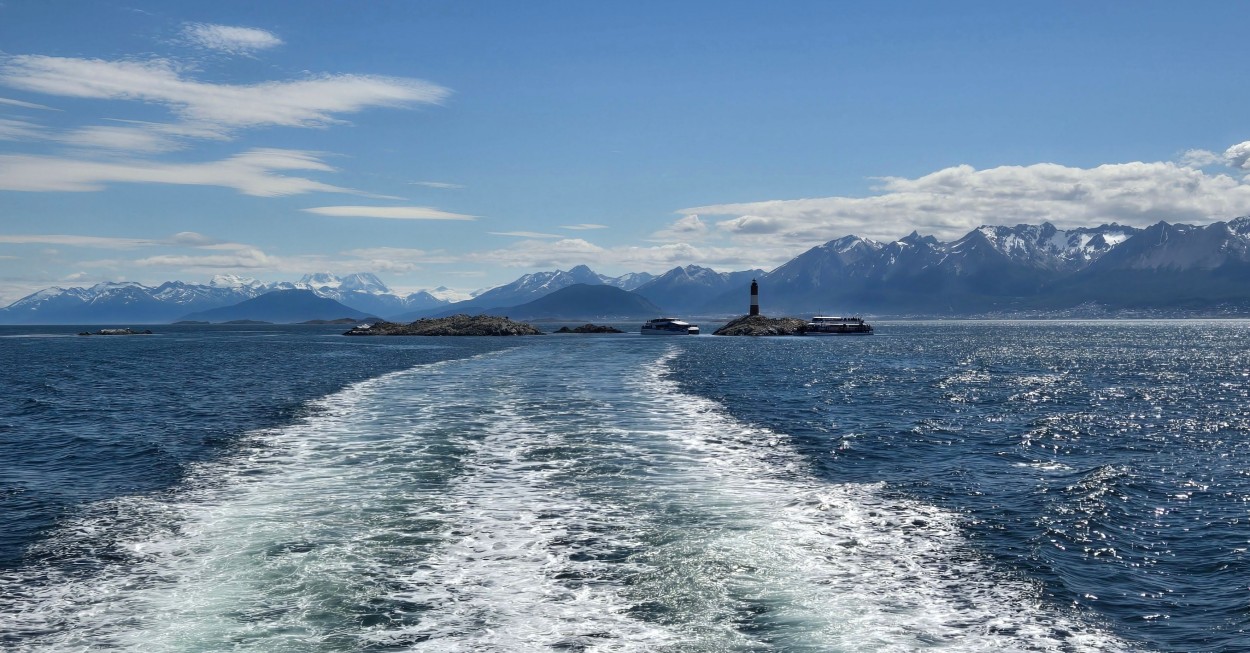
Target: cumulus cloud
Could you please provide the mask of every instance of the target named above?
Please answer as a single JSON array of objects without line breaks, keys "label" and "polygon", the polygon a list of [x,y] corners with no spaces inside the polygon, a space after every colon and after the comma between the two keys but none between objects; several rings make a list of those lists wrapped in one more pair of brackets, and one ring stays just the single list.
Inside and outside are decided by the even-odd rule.
[{"label": "cumulus cloud", "polygon": [[[1209,174],[1191,165],[1168,162],[1134,162],[1081,168],[1046,163],[1023,166],[1004,166],[981,170],[963,164],[916,178],[889,177],[880,179],[874,195],[863,197],[842,196],[698,206],[678,211],[685,215],[724,216],[715,226],[727,236],[767,246],[806,247],[851,233],[887,241],[914,230],[944,238],[956,238],[983,224],[1038,223],[1048,221],[1064,228],[1109,223],[1143,226],[1162,220],[1201,223],[1250,213],[1250,185],[1227,174]],[[1244,166],[1250,154],[1249,142],[1229,149],[1223,158],[1234,167]]]},{"label": "cumulus cloud", "polygon": [[1188,167],[1200,168],[1224,163],[1224,158],[1220,155],[1214,152],[1203,149],[1189,149],[1181,156],[1181,163]]},{"label": "cumulus cloud", "polygon": [[358,191],[326,184],[302,177],[276,174],[288,170],[334,171],[314,153],[295,150],[271,149],[253,149],[223,160],[204,163],[166,163],[147,161],[95,161],[46,156],[0,155],[0,190],[81,192],[98,191],[113,183],[152,183],[227,187],[248,195],[263,197],[287,196],[317,191],[324,192],[363,194]]},{"label": "cumulus cloud", "polygon": [[189,42],[200,47],[232,54],[250,54],[257,51],[282,45],[283,41],[275,35],[265,30],[254,28],[202,23],[190,23],[183,28],[183,37]]},{"label": "cumulus cloud", "polygon": [[652,234],[651,239],[662,241],[681,241],[700,240],[706,237],[711,229],[702,221],[698,215],[691,214],[681,217],[669,226]]},{"label": "cumulus cloud", "polygon": [[1250,169],[1250,141],[1246,141],[1232,146],[1227,149],[1223,156],[1228,165],[1234,168],[1242,170]]},{"label": "cumulus cloud", "polygon": [[298,127],[322,127],[342,121],[335,116],[376,107],[396,107],[441,103],[450,93],[449,89],[417,79],[364,75],[323,75],[302,80],[270,82],[248,85],[214,84],[190,79],[176,62],[164,58],[145,61],[116,61],[18,54],[0,62],[0,84],[13,88],[64,97],[139,101],[165,105],[194,131],[200,130],[213,135],[231,129],[275,126]]},{"label": "cumulus cloud", "polygon": [[428,207],[412,206],[327,206],[301,209],[303,211],[320,215],[334,217],[391,219],[410,220],[441,220],[464,221],[475,220],[476,216],[459,214],[447,212]]}]

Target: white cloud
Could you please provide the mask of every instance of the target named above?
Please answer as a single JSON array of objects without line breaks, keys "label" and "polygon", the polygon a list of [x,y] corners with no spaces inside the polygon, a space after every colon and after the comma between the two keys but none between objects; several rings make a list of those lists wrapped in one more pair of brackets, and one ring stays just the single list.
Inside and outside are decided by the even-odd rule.
[{"label": "white cloud", "polygon": [[665,241],[687,241],[704,239],[709,233],[710,229],[697,215],[692,214],[681,217],[668,227],[652,234],[651,239]]},{"label": "white cloud", "polygon": [[282,40],[272,33],[262,29],[202,23],[194,23],[184,26],[183,35],[189,42],[200,47],[235,54],[250,54],[259,50],[275,47],[284,44]]},{"label": "white cloud", "polygon": [[1246,141],[1229,147],[1224,153],[1223,157],[1226,163],[1230,166],[1238,169],[1245,170],[1250,169],[1250,141]]},{"label": "white cloud", "polygon": [[[712,205],[687,208],[678,213],[727,216],[715,226],[731,238],[757,246],[801,248],[849,234],[889,241],[915,229],[944,239],[957,238],[979,225],[1051,222],[1061,227],[1089,226],[1110,222],[1142,226],[1162,220],[1201,223],[1250,213],[1250,185],[1227,174],[1209,174],[1194,167],[1168,162],[1136,162],[1080,168],[1045,163],[1026,166],[1004,166],[980,171],[966,165],[948,168],[914,179],[891,177],[881,179],[875,195],[864,197],[831,197]],[[1230,147],[1225,158],[1234,165],[1245,165],[1250,145]]]},{"label": "white cloud", "polygon": [[580,223],[582,224],[568,225],[564,225],[560,228],[572,230],[586,230],[605,229],[609,227],[607,225],[588,223]]},{"label": "white cloud", "polygon": [[476,216],[466,215],[447,212],[428,207],[412,206],[327,206],[301,209],[303,211],[325,216],[338,217],[413,220],[445,220],[462,221],[475,220]]},{"label": "white cloud", "polygon": [[1220,155],[1214,152],[1203,149],[1189,149],[1181,156],[1181,163],[1188,167],[1200,168],[1224,162],[1224,158]]},{"label": "white cloud", "polygon": [[311,192],[362,193],[300,177],[275,174],[279,171],[295,170],[334,171],[313,153],[295,150],[267,149],[254,149],[223,160],[204,163],[163,163],[147,161],[95,161],[43,156],[0,155],[0,190],[81,192],[98,191],[113,183],[152,183],[227,187],[248,195],[264,197],[286,196]]},{"label": "white cloud", "polygon": [[221,135],[223,130],[267,126],[320,127],[339,122],[337,114],[358,112],[373,107],[404,107],[416,104],[439,104],[450,94],[448,89],[422,80],[366,75],[325,75],[297,81],[260,83],[251,85],[212,84],[187,78],[177,63],[166,59],[143,61],[112,61],[32,55],[10,56],[0,64],[0,84],[24,90],[65,97],[142,101],[166,105],[185,122],[187,131]]}]

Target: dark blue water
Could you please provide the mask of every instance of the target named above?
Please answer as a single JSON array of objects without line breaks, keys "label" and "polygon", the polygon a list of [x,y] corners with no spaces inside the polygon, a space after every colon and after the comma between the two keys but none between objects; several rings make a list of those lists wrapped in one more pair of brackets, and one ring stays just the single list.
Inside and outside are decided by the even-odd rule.
[{"label": "dark blue water", "polygon": [[880,337],[822,342],[818,350],[778,340],[692,349],[675,363],[675,375],[697,393],[714,398],[740,419],[790,433],[830,482],[887,482],[892,490],[960,511],[969,537],[1000,564],[1043,583],[1050,601],[1075,606],[1147,648],[1182,651],[1250,651],[1250,323],[1185,322],[991,323],[899,324],[880,329]]},{"label": "dark blue water", "polygon": [[470,356],[513,344],[502,340],[460,340],[361,339],[342,337],[342,326],[164,326],[151,336],[77,336],[82,327],[0,327],[0,469],[0,569],[19,564],[25,548],[69,508],[120,495],[158,491],[177,483],[188,464],[220,455],[249,430],[289,423],[308,414],[308,402],[356,381],[434,361]]},{"label": "dark blue water", "polygon": [[634,335],[502,339],[343,338],[334,327],[167,328],[152,337],[73,337],[70,330],[7,328],[0,333],[0,505],[3,614],[14,617],[5,642],[24,650],[53,650],[102,641],[121,649],[216,650],[222,640],[241,650],[551,650],[1107,650],[1250,651],[1250,323],[1186,321],[1057,323],[979,322],[880,324],[876,336],[853,338],[645,338]]}]

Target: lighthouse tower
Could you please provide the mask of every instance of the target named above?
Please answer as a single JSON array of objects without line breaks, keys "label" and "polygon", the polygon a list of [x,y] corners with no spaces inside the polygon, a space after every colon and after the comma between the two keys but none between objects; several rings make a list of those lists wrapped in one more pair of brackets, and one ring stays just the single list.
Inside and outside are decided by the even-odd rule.
[{"label": "lighthouse tower", "polygon": [[751,290],[750,311],[749,315],[756,316],[760,314],[759,307],[759,296],[758,298],[759,291],[757,282],[753,279],[751,286]]}]

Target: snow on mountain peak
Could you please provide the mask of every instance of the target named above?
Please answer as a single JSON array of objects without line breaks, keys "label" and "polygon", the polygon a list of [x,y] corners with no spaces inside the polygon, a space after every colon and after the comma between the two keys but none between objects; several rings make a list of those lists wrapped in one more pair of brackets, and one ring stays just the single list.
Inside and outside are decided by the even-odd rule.
[{"label": "snow on mountain peak", "polygon": [[219,274],[212,277],[208,285],[214,288],[249,288],[264,285],[256,279],[230,274]]}]

